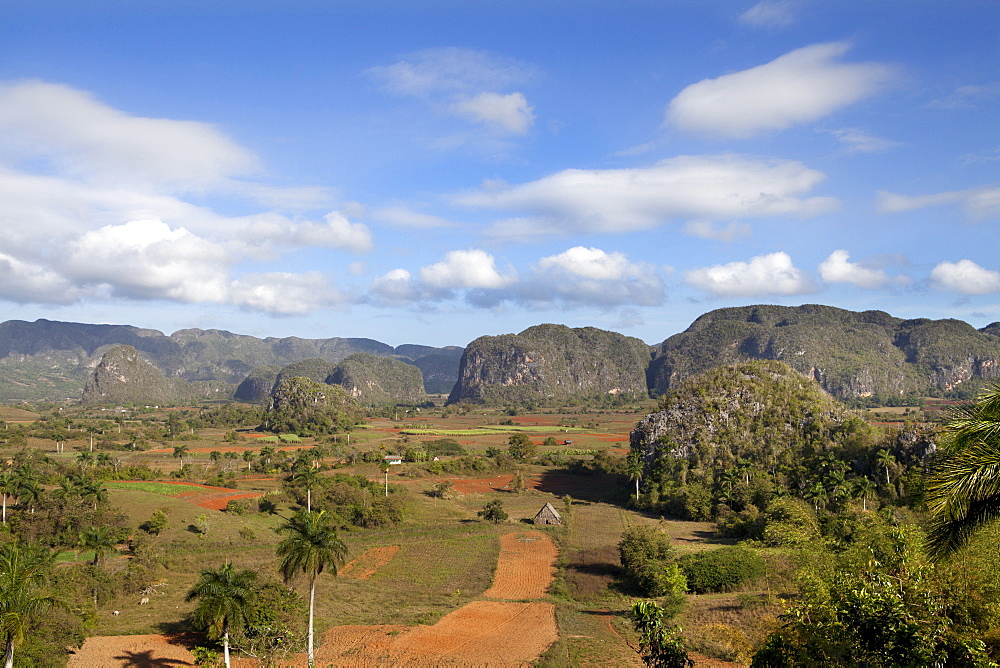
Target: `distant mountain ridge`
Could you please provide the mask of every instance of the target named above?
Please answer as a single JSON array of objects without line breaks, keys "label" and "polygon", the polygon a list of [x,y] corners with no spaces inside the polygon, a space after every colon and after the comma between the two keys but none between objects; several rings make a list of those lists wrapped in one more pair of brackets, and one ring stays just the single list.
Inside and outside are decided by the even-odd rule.
[{"label": "distant mountain ridge", "polygon": [[462,348],[403,345],[399,349],[371,339],[355,338],[306,339],[293,337],[262,339],[221,330],[184,329],[168,336],[157,330],[139,328],[127,325],[101,325],[41,320],[32,322],[14,320],[0,323],[0,402],[79,400],[85,385],[106,352],[117,345],[130,346],[168,378],[229,384],[234,388],[255,370],[270,365],[282,367],[311,358],[321,359],[333,366],[356,352],[397,359],[419,367],[421,362],[433,371],[428,380],[431,385],[450,387],[456,379]]},{"label": "distant mountain ridge", "polygon": [[[449,401],[484,403],[495,405],[571,401],[604,396],[663,395],[694,375],[720,365],[755,360],[783,361],[839,399],[878,398],[957,391],[970,394],[987,382],[1000,379],[1000,322],[978,330],[959,320],[900,319],[878,310],[858,312],[822,305],[785,306],[757,305],[718,309],[701,315],[685,330],[652,347],[635,338],[590,327],[572,329],[563,325],[541,324],[519,333],[480,337],[466,347],[391,346],[365,338],[304,339],[295,337],[261,339],[220,330],[185,329],[168,336],[158,331],[123,325],[96,325],[47,321],[0,323],[0,402],[78,400],[105,352],[118,345],[130,346],[165,377],[206,385],[212,396],[260,401],[283,375],[304,375],[324,382],[348,357],[353,359],[337,379],[367,401],[410,401],[420,393],[410,369],[378,363],[369,356],[401,361],[419,369],[426,392],[450,392]],[[192,396],[206,396],[204,387],[195,389]],[[139,370],[119,360],[117,366]]]}]

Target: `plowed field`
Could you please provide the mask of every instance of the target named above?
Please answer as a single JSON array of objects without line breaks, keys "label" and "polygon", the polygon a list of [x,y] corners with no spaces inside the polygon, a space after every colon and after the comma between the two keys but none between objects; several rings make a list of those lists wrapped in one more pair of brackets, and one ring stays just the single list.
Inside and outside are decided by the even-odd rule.
[{"label": "plowed field", "polygon": [[538,531],[506,533],[501,538],[501,550],[492,587],[484,593],[484,597],[513,600],[526,600],[545,597],[546,590],[554,575],[554,565],[559,552],[550,537]]}]

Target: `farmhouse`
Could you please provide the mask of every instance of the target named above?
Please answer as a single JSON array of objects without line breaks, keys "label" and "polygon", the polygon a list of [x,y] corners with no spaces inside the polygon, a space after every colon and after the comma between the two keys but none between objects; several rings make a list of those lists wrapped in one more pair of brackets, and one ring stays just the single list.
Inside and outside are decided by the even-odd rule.
[{"label": "farmhouse", "polygon": [[560,515],[551,504],[547,502],[538,512],[533,519],[533,524],[538,525],[542,524],[549,525],[562,525],[563,523]]}]

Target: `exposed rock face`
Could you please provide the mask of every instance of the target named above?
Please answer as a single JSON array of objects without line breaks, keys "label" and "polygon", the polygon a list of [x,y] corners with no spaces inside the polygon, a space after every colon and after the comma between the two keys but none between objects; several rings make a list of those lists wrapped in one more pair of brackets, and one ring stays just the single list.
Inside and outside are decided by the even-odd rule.
[{"label": "exposed rock face", "polygon": [[180,379],[169,379],[158,369],[140,356],[138,351],[130,346],[116,346],[106,353],[86,383],[83,395],[83,404],[168,404],[217,396],[228,399],[229,393],[224,384],[202,383],[189,383]]},{"label": "exposed rock face", "polygon": [[839,398],[874,396],[887,397],[926,392],[931,388],[950,390],[970,381],[992,380],[1000,375],[1000,337],[991,335],[996,328],[978,331],[966,323],[955,320],[900,320],[880,311],[853,312],[826,306],[808,305],[798,307],[756,306],[721,309],[702,315],[685,332],[672,336],[656,347],[647,377],[651,393],[664,394],[687,378],[719,364],[727,364],[754,359],[782,360],[805,376],[816,380],[829,392]]},{"label": "exposed rock face", "polygon": [[466,349],[462,359],[458,381],[449,398],[449,403],[464,401],[494,403],[521,403],[539,401],[559,401],[577,398],[591,398],[602,395],[646,396],[645,369],[649,360],[649,348],[642,340],[594,328],[571,329],[565,326],[548,324],[532,327],[516,335],[486,336],[475,340]]},{"label": "exposed rock face", "polygon": [[266,365],[253,370],[239,385],[233,395],[236,400],[249,403],[260,403],[268,399],[272,390],[276,384],[280,368],[275,365]]},{"label": "exposed rock face", "polygon": [[417,404],[426,401],[426,395],[424,391],[424,381],[419,368],[399,360],[362,353],[355,353],[342,361],[324,381],[328,384],[339,385],[362,404],[369,405],[392,404]]}]

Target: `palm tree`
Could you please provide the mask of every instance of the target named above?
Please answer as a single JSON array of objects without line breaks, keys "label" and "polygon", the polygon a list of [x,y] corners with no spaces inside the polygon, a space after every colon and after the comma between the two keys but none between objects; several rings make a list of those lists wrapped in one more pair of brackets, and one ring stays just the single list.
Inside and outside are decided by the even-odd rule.
[{"label": "palm tree", "polygon": [[858,479],[855,483],[855,493],[862,499],[863,505],[863,511],[867,511],[867,500],[876,490],[876,484],[869,477],[865,476]]},{"label": "palm tree", "polygon": [[92,502],[94,510],[97,510],[98,503],[107,501],[108,497],[108,492],[107,488],[103,487],[100,482],[92,478],[82,478],[77,483],[80,495],[83,500],[88,502]]},{"label": "palm tree", "polygon": [[314,666],[314,629],[315,585],[318,575],[327,570],[336,575],[339,566],[345,562],[348,547],[339,539],[336,529],[325,511],[314,513],[306,511],[299,511],[277,530],[288,535],[278,545],[276,552],[281,559],[279,569],[286,584],[292,580],[302,571],[309,579],[308,665]]},{"label": "palm tree", "polygon": [[883,449],[877,452],[875,458],[876,463],[884,469],[885,473],[887,487],[891,486],[890,475],[890,469],[894,466],[896,462],[895,458],[889,450]]},{"label": "palm tree", "polygon": [[16,494],[17,485],[13,475],[9,470],[0,471],[0,496],[2,496],[2,522],[6,525],[6,514],[8,497]]},{"label": "palm tree", "polygon": [[254,596],[254,585],[258,572],[251,570],[234,571],[232,563],[228,562],[217,570],[209,569],[203,570],[199,579],[186,596],[186,601],[199,600],[194,612],[194,622],[208,629],[209,638],[216,639],[222,636],[226,668],[230,667],[229,635],[232,629],[237,628],[245,622]]},{"label": "palm tree", "polygon": [[80,546],[86,549],[90,549],[94,550],[94,557],[93,566],[99,566],[104,562],[106,554],[115,550],[116,541],[112,530],[106,526],[91,526],[83,529],[80,536]]},{"label": "palm tree", "polygon": [[251,469],[251,464],[255,457],[252,451],[248,449],[243,452],[243,460],[247,463],[247,467],[248,473]]},{"label": "palm tree", "polygon": [[307,493],[307,511],[311,513],[311,491],[318,483],[321,477],[318,470],[309,465],[305,465],[298,468],[293,473],[291,477],[293,483],[300,485],[305,486]]},{"label": "palm tree", "polygon": [[184,444],[180,444],[173,447],[173,457],[179,458],[182,469],[184,465],[184,459],[185,454],[187,454],[189,450],[188,446]]},{"label": "palm tree", "polygon": [[15,543],[0,544],[0,638],[4,644],[5,668],[14,668],[14,649],[23,643],[28,628],[35,619],[41,616],[57,602],[53,597],[40,594],[39,587],[44,583],[55,554],[42,549],[38,549]]},{"label": "palm tree", "polygon": [[630,480],[635,481],[635,491],[637,503],[639,498],[640,492],[639,484],[644,472],[644,459],[642,454],[637,450],[630,450],[626,460],[626,472]]},{"label": "palm tree", "polygon": [[978,529],[1000,517],[1000,383],[994,383],[981,393],[974,403],[956,407],[945,427],[949,442],[948,453],[933,469],[926,483],[925,500],[932,515],[927,547],[933,556],[940,557],[955,551],[967,542]]}]

